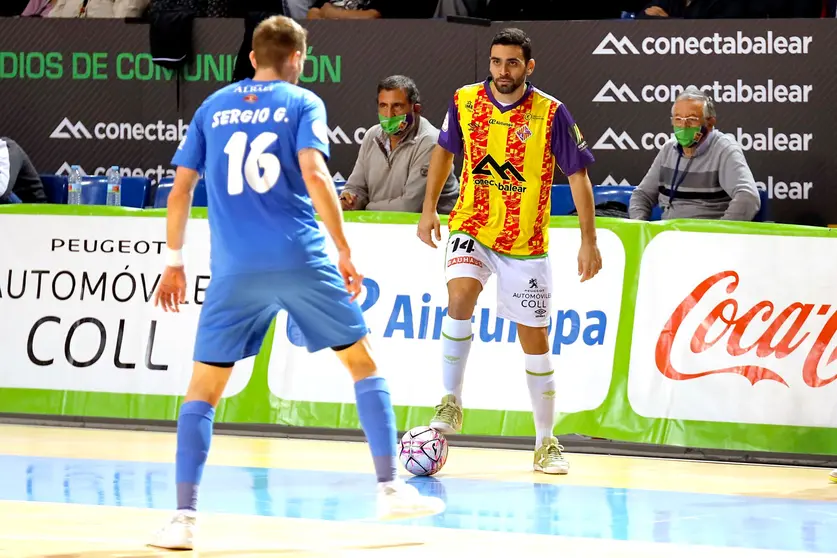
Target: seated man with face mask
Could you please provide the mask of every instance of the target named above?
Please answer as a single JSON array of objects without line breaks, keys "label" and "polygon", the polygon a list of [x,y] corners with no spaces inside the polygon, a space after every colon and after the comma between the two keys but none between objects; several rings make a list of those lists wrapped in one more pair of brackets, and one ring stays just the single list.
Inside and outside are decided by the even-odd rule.
[{"label": "seated man with face mask", "polygon": [[[437,141],[439,130],[420,114],[421,109],[419,92],[413,80],[405,76],[391,76],[381,81],[377,88],[377,100],[379,123],[368,130],[361,145],[355,166],[345,185],[341,198],[343,210],[362,210],[412,212],[420,213],[423,207],[430,156]],[[452,165],[437,208],[440,213],[448,215],[455,204],[459,194],[459,186]]]},{"label": "seated man with face mask", "polygon": [[715,129],[716,115],[713,99],[696,87],[689,87],[677,97],[672,110],[672,121],[675,137],[663,146],[646,175],[632,193],[629,209],[630,219],[649,220],[653,207],[659,204],[662,210],[662,219],[716,219],[746,221],[752,220],[760,209],[760,198],[753,175],[747,163],[740,145],[732,138]]}]

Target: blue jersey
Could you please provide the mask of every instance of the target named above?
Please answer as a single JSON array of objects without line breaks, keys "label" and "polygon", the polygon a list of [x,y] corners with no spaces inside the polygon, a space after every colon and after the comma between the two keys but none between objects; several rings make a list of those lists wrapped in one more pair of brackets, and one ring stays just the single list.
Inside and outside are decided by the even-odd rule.
[{"label": "blue jersey", "polygon": [[297,155],[301,149],[314,148],[329,156],[325,105],[322,100],[312,92],[283,81],[255,81],[248,79],[221,89],[205,100],[197,111],[172,161],[173,165],[186,167],[204,174],[208,200],[208,211],[211,242],[210,264],[213,275],[220,275],[285,270],[318,265],[326,261],[325,238],[315,221],[313,206],[302,177]]}]

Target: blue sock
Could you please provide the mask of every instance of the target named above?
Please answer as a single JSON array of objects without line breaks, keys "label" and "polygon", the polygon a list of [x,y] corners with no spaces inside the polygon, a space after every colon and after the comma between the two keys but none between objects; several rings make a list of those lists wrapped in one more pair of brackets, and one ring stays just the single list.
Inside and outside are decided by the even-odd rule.
[{"label": "blue sock", "polygon": [[215,410],[207,401],[190,401],[182,404],[178,418],[176,464],[177,510],[197,510],[197,493],[210,446]]},{"label": "blue sock", "polygon": [[382,377],[374,376],[362,380],[355,383],[355,391],[358,415],[372,454],[378,482],[389,482],[395,479],[397,470],[396,463],[396,450],[397,438],[394,413],[386,380]]}]

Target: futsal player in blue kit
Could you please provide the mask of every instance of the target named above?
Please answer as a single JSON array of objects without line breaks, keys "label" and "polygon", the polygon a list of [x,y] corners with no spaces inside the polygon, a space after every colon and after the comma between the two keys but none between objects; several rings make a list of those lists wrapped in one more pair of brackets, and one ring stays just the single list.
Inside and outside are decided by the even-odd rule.
[{"label": "futsal player in blue kit", "polygon": [[[209,450],[215,410],[231,374],[234,363],[258,353],[270,323],[281,308],[286,310],[301,330],[310,352],[333,349],[353,377],[359,419],[369,444],[378,481],[378,517],[384,520],[438,514],[446,507],[440,499],[421,496],[416,489],[397,478],[395,420],[386,379],[378,375],[366,335],[368,330],[357,301],[363,277],[355,270],[343,231],[340,205],[326,162],[329,154],[325,105],[315,94],[296,85],[305,60],[307,33],[297,22],[279,15],[262,22],[255,31],[250,59],[256,70],[254,78],[227,86],[206,99],[196,113],[172,163],[178,168],[168,202],[166,267],[153,303],[176,313],[185,299],[186,281],[182,251],[193,189],[203,171],[207,187],[211,250],[211,279],[200,315],[194,350],[194,371],[178,417],[176,464],[177,510],[170,522],[154,537],[151,546],[173,549],[192,549],[196,532],[198,489]],[[335,268],[325,253],[325,238],[314,218],[315,208],[339,252],[339,263]]]}]

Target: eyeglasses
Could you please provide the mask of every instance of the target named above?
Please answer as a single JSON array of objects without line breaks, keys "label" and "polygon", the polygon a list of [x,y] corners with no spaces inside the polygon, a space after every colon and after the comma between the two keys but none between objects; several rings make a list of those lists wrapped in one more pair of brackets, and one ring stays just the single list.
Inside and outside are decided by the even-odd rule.
[{"label": "eyeglasses", "polygon": [[679,117],[672,117],[671,120],[672,124],[677,127],[684,127],[688,128],[693,127],[697,127],[701,125],[701,119],[694,117],[685,118]]}]

